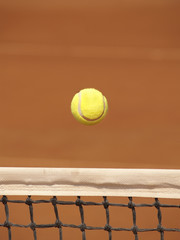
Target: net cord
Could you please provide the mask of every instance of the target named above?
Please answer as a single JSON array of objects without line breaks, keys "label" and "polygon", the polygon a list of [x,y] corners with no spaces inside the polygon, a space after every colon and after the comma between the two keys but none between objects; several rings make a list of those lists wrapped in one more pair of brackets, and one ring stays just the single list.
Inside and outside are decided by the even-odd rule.
[{"label": "net cord", "polygon": [[120,196],[149,197],[180,199],[180,170],[160,169],[113,169],[91,168],[0,168],[0,191],[2,195],[29,195],[73,196]]}]

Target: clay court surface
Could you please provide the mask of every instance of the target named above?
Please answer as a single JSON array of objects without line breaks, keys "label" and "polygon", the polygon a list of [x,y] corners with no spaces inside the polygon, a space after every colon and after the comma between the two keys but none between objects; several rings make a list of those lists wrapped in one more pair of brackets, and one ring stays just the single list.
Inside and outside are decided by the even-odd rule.
[{"label": "clay court surface", "polygon": [[[180,26],[180,3],[176,1],[117,1],[70,1],[38,1],[26,2],[18,0],[13,2],[7,1],[0,1],[0,109],[0,166],[39,167],[75,167],[130,168],[180,168]],[[108,98],[109,110],[107,117],[98,125],[89,127],[80,124],[71,116],[70,105],[73,95],[80,90],[89,87],[98,88]],[[51,239],[47,234],[45,240]],[[174,240],[178,239],[175,234]]]}]

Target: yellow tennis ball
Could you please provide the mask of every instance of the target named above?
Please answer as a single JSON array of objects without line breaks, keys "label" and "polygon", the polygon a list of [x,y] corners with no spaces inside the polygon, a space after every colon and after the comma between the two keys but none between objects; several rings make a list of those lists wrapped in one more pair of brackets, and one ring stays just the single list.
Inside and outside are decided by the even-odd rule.
[{"label": "yellow tennis ball", "polygon": [[81,90],[79,93],[76,93],[72,100],[71,105],[71,111],[76,120],[86,125],[93,125],[99,122],[106,116],[108,108],[108,104],[106,99],[101,92],[95,89],[91,88]]}]

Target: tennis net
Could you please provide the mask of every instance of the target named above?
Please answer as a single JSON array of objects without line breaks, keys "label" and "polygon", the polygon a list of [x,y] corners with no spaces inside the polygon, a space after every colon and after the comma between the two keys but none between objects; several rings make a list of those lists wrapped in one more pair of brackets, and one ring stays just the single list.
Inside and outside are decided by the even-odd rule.
[{"label": "tennis net", "polygon": [[180,239],[180,206],[179,202],[180,196],[180,170],[136,169],[124,169],[62,168],[0,168],[0,191],[2,196],[0,200],[0,233],[1,239],[15,240],[20,239],[32,240],[49,239],[59,240],[72,239],[86,240],[95,239],[105,239],[110,240],[123,239],[148,240],[153,239],[168,240],[176,240]]}]

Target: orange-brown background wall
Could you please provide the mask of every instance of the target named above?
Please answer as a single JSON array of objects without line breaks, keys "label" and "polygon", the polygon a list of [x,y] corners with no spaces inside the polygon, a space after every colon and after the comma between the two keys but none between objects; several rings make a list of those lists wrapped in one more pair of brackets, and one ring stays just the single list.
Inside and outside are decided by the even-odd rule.
[{"label": "orange-brown background wall", "polygon": [[[0,162],[0,166],[77,167],[169,168],[180,168],[180,162],[180,2],[173,0],[143,1],[139,0],[133,1],[100,1],[71,1],[44,1],[36,0],[30,1],[17,0],[13,1],[0,1]],[[80,124],[71,116],[70,105],[73,95],[81,89],[91,87],[99,89],[108,98],[109,110],[107,117],[98,125],[89,127]]]}]

